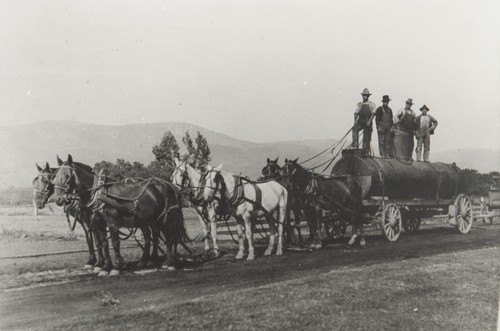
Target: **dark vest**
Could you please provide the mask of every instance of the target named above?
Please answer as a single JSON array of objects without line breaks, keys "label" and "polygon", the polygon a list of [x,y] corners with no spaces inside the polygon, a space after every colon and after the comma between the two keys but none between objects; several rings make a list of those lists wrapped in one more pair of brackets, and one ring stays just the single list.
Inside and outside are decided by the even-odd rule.
[{"label": "dark vest", "polygon": [[399,123],[400,125],[400,129],[405,132],[411,135],[413,135],[415,130],[414,117],[413,115],[408,113],[405,111],[401,118]]}]

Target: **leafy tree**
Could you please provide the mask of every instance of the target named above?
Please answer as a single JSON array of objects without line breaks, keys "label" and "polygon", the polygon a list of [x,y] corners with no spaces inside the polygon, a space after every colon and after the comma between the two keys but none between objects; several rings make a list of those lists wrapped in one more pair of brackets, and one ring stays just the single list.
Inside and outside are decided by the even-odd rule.
[{"label": "leafy tree", "polygon": [[208,164],[211,160],[210,156],[211,152],[206,139],[198,130],[197,135],[194,143],[188,131],[186,131],[185,135],[182,140],[185,145],[187,150],[187,154],[183,155],[183,160],[187,160],[189,165],[193,167],[202,171],[205,171]]},{"label": "leafy tree", "polygon": [[485,196],[488,192],[493,181],[493,176],[498,176],[499,172],[491,172],[487,174],[482,174],[477,171],[478,170],[465,168],[460,171],[459,176],[458,184],[459,188],[459,192],[471,195],[481,196]]},{"label": "leafy tree", "polygon": [[[174,158],[179,158],[180,154],[179,152],[180,148],[173,134],[169,131],[163,135],[160,143],[153,146],[152,152],[155,156],[156,161],[160,164],[154,164],[153,168],[160,171],[162,173],[172,172],[175,166]],[[163,167],[167,169],[157,169]]]},{"label": "leafy tree", "polygon": [[161,178],[169,181],[173,170],[173,168],[169,168],[166,166],[161,162],[157,160],[153,160],[148,166],[147,169],[150,177],[156,177]]},{"label": "leafy tree", "polygon": [[94,169],[96,173],[103,169],[107,176],[108,176],[114,180],[121,180],[127,178],[147,178],[151,176],[148,169],[141,163],[134,161],[132,164],[128,161],[121,159],[117,159],[115,164],[107,161],[102,161],[95,164]]},{"label": "leafy tree", "polygon": [[210,157],[211,151],[207,141],[205,137],[199,132],[197,132],[196,143],[196,152],[197,168],[203,171],[205,171],[207,166],[210,162],[211,160],[211,155]]}]

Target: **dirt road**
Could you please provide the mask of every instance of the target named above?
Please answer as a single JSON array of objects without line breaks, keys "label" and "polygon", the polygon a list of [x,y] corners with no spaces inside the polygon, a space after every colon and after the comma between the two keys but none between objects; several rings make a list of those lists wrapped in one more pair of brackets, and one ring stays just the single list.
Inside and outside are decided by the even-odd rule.
[{"label": "dirt road", "polygon": [[[94,275],[79,270],[76,262],[67,262],[84,258],[84,253],[73,253],[65,256],[55,255],[22,258],[13,261],[4,256],[0,261],[0,265],[4,271],[2,278],[0,321],[1,330],[36,328],[43,329],[57,321],[61,325],[77,327],[82,319],[90,323],[94,317],[110,316],[112,323],[112,317],[118,311],[125,312],[130,309],[145,308],[167,303],[175,303],[216,293],[237,289],[254,287],[326,272],[333,269],[391,262],[424,257],[444,253],[472,250],[488,247],[500,247],[500,225],[477,226],[467,235],[459,234],[453,227],[441,226],[426,226],[414,235],[404,235],[395,243],[389,243],[380,236],[373,234],[367,238],[367,246],[363,248],[348,248],[345,241],[331,244],[320,250],[312,252],[300,252],[290,251],[281,257],[262,257],[263,249],[258,250],[257,260],[249,262],[234,260],[234,249],[221,258],[209,261],[196,268],[173,271],[146,271],[140,274],[129,272],[116,277],[98,278]],[[18,268],[17,274],[6,271],[12,263],[31,265],[35,263],[40,265],[39,278],[27,278],[22,281],[7,282],[8,277],[23,277]],[[118,305],[102,306],[102,299],[111,296],[119,301]],[[41,267],[48,264],[52,266],[51,270]]]}]

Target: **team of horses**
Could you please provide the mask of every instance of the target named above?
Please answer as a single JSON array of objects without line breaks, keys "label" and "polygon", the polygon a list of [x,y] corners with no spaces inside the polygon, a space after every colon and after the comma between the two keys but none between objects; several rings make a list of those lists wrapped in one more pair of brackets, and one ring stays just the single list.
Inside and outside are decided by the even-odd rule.
[{"label": "team of horses", "polygon": [[[230,173],[222,170],[222,164],[217,167],[208,166],[205,173],[193,168],[185,161],[175,160],[175,168],[169,181],[160,178],[138,179],[119,181],[108,178],[103,172],[95,173],[90,166],[75,161],[69,154],[67,160],[63,161],[57,157],[58,168],[50,168],[48,162],[44,168],[37,166],[38,176],[33,180],[34,202],[39,210],[50,202],[63,207],[69,220],[70,214],[83,228],[88,246],[89,258],[85,266],[100,275],[117,275],[125,263],[120,251],[120,235],[129,237],[139,228],[144,236],[143,254],[138,263],[138,267],[157,265],[160,261],[161,241],[166,245],[166,260],[161,267],[174,270],[178,244],[182,246],[190,255],[189,240],[182,211],[181,194],[185,193],[198,214],[206,252],[212,252],[216,256],[221,255],[217,240],[217,227],[221,220],[233,217],[236,221],[239,248],[235,259],[253,260],[255,256],[253,233],[256,220],[268,222],[269,230],[269,243],[263,255],[283,255],[284,242],[289,243],[296,229],[299,245],[304,244],[299,224],[300,220],[305,218],[309,227],[309,248],[320,248],[322,244],[322,216],[327,212],[350,220],[353,226],[353,235],[348,244],[355,244],[360,229],[360,246],[365,244],[362,228],[363,221],[352,212],[361,201],[361,190],[349,176],[319,176],[304,168],[295,160],[286,160],[283,166],[278,166],[278,160],[268,160],[262,171],[264,179],[255,181],[243,176]],[[109,251],[108,232],[114,249],[116,262],[113,266]],[[292,212],[295,224],[290,224]],[[128,229],[128,236],[121,229]]]}]

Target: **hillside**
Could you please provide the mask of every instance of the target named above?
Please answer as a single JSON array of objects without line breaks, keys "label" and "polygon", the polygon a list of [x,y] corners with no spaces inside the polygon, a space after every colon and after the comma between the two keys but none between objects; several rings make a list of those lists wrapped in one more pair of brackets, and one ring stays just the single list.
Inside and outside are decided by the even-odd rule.
[{"label": "hillside", "polygon": [[12,186],[17,187],[31,186],[31,181],[36,174],[35,163],[43,164],[47,161],[55,167],[57,154],[64,160],[69,152],[75,160],[93,166],[96,162],[104,160],[113,162],[119,158],[129,161],[139,161],[146,165],[154,159],[152,152],[153,145],[160,142],[161,138],[166,131],[172,131],[182,149],[182,137],[187,129],[193,136],[199,130],[208,140],[212,153],[212,164],[217,165],[223,161],[226,170],[247,175],[253,178],[258,177],[267,157],[299,157],[303,159],[317,153],[318,149],[328,147],[333,141],[314,142],[317,149],[307,145],[286,142],[261,144],[240,140],[198,126],[175,122],[138,124],[118,126],[65,121],[47,121],[25,125],[0,127],[0,152],[3,157],[0,167],[1,172],[0,189]]},{"label": "hillside", "polygon": [[[57,154],[64,160],[69,152],[73,159],[93,166],[96,162],[104,160],[113,162],[119,158],[129,161],[139,161],[146,165],[153,161],[152,146],[160,141],[163,134],[170,130],[175,136],[182,148],[181,139],[187,129],[194,136],[198,129],[207,139],[212,151],[212,164],[217,165],[224,161],[224,169],[232,172],[245,174],[253,178],[259,177],[268,157],[274,159],[279,156],[282,164],[285,157],[304,160],[332,145],[335,140],[313,140],[258,143],[241,140],[191,124],[174,122],[138,124],[116,126],[66,121],[46,121],[31,124],[5,127],[0,127],[0,155],[2,155],[0,185],[0,189],[11,187],[29,187],[36,172],[35,163],[43,164],[47,161],[55,167]],[[455,161],[461,168],[473,168],[483,172],[487,172],[500,169],[500,152],[496,150],[474,149],[465,149],[455,151],[437,152],[431,151],[431,160],[450,163]],[[331,153],[326,153],[319,158],[306,164],[312,166],[321,163],[330,157]]]}]

